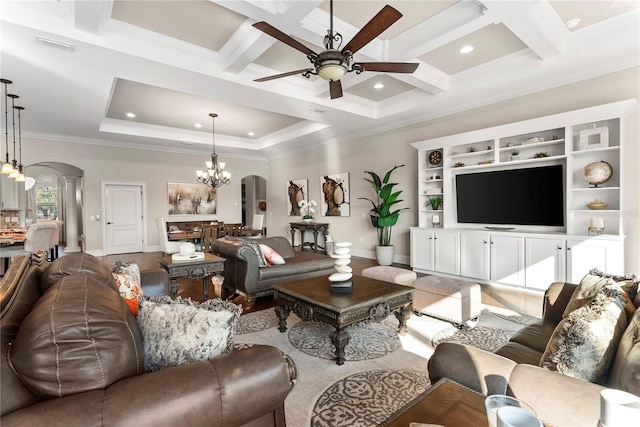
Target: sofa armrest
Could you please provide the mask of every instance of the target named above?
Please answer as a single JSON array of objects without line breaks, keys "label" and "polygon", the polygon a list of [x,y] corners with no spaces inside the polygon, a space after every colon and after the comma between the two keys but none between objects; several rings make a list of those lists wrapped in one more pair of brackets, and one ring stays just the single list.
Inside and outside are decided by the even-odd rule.
[{"label": "sofa armrest", "polygon": [[435,351],[428,363],[428,372],[432,384],[445,377],[486,395],[495,394],[506,394],[507,384],[512,371],[516,367],[516,362],[504,357],[479,349],[465,345],[453,343],[442,343],[437,346]]},{"label": "sofa armrest", "polygon": [[532,365],[520,364],[513,371],[509,379],[509,390],[507,394],[511,395],[527,403],[535,410],[538,417],[543,420],[557,426],[572,427],[597,426],[600,413],[600,391],[605,388],[599,385],[567,376]]},{"label": "sofa armrest", "polygon": [[256,286],[258,281],[258,273],[259,265],[256,253],[247,245],[240,241],[230,241],[223,238],[215,240],[212,244],[212,251],[225,259],[225,271],[222,273],[225,278],[225,285],[231,285],[234,289],[247,293],[251,292]]},{"label": "sofa armrest", "polygon": [[161,296],[170,295],[170,279],[167,271],[162,268],[154,268],[156,269],[143,270],[140,272],[141,278],[141,283],[144,295],[153,296]]},{"label": "sofa armrest", "polygon": [[283,415],[283,403],[291,389],[296,375],[292,361],[273,346],[256,346],[239,351],[228,353],[207,361],[196,362],[123,380],[116,383],[104,390],[94,391],[48,400],[5,415],[1,420],[2,427],[63,425],[72,426],[132,426],[220,425],[229,426],[239,426],[273,413]]},{"label": "sofa armrest", "polygon": [[562,320],[562,315],[577,285],[563,282],[553,282],[545,292],[543,306],[543,318],[546,320],[550,320],[557,324]]}]

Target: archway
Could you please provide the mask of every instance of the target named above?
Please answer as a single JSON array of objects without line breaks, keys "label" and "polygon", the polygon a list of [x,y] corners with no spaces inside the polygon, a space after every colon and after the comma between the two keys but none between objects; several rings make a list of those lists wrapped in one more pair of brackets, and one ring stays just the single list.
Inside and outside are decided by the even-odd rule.
[{"label": "archway", "polygon": [[65,252],[81,251],[84,242],[83,211],[83,199],[82,201],[84,171],[72,165],[56,162],[42,162],[25,167],[25,195],[21,203],[21,212],[24,217],[24,224],[28,225],[39,220],[59,218],[63,221],[63,231],[61,240],[65,241]]}]

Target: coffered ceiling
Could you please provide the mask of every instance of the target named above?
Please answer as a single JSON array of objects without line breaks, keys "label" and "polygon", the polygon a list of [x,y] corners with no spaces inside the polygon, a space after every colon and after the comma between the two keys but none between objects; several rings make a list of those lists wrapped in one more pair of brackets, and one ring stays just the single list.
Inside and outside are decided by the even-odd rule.
[{"label": "coffered ceiling", "polygon": [[[216,112],[216,143],[219,153],[254,158],[266,158],[408,125],[592,77],[639,66],[639,1],[454,0],[438,1],[334,1],[334,28],[347,42],[387,3],[405,16],[354,55],[356,61],[419,62],[414,74],[350,73],[341,78],[345,96],[331,101],[327,82],[316,76],[308,79],[298,75],[260,83],[253,80],[311,66],[305,55],[251,27],[256,21],[266,21],[318,53],[329,24],[329,2],[321,0],[173,1],[88,0],[4,1],[0,3],[1,29],[1,75],[15,83],[8,90],[21,96],[23,135],[77,142],[185,152],[209,152],[211,141],[211,112]],[[473,46],[471,53],[461,54],[461,47]],[[570,29],[567,23],[575,18],[581,21]]]}]

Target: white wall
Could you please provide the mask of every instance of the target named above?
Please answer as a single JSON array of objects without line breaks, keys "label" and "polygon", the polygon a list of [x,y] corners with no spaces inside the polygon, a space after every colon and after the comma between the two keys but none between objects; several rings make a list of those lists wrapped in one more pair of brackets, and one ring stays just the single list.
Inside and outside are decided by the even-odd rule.
[{"label": "white wall", "polygon": [[[396,247],[396,261],[408,263],[410,252],[408,226],[417,225],[417,152],[409,146],[411,142],[433,138],[607,103],[632,98],[640,99],[640,70],[637,68],[561,87],[429,121],[401,129],[272,160],[269,164],[270,176],[268,187],[270,215],[270,234],[286,234],[291,217],[286,214],[286,182],[291,179],[310,179],[310,198],[319,201],[320,195],[319,176],[329,173],[349,172],[351,179],[351,218],[320,217],[330,223],[330,232],[336,239],[351,241],[353,254],[373,257],[376,235],[366,216],[370,205],[356,197],[371,196],[372,192],[363,178],[365,169],[383,173],[395,164],[407,164],[405,168],[396,171],[394,176],[404,191],[405,206],[409,206],[412,210],[402,214],[391,241]],[[625,175],[623,179],[625,185],[624,202],[625,207],[626,257],[626,271],[640,273],[640,178],[639,121],[640,114],[637,110],[628,120],[624,165]]]},{"label": "white wall", "polygon": [[[287,180],[308,178],[310,198],[320,202],[320,177],[327,174],[349,172],[350,178],[351,217],[316,217],[330,223],[330,233],[338,240],[352,241],[354,255],[373,257],[376,235],[367,216],[370,204],[357,198],[373,196],[372,190],[363,179],[365,169],[382,174],[398,163],[407,165],[393,174],[403,192],[404,205],[412,209],[402,214],[392,237],[396,250],[396,261],[409,263],[409,227],[417,224],[417,168],[416,151],[409,144],[416,141],[473,130],[631,98],[640,98],[640,71],[635,68],[499,103],[388,132],[290,155],[264,162],[223,158],[232,174],[232,183],[220,190],[218,218],[225,221],[241,221],[240,178],[249,175],[260,175],[267,179],[267,191],[269,235],[289,236],[288,222],[299,219],[287,215]],[[85,218],[101,211],[100,185],[101,181],[146,182],[148,195],[148,246],[158,245],[153,218],[167,215],[166,186],[167,182],[194,182],[194,170],[202,168],[203,156],[115,148],[27,139],[23,138],[23,156],[27,164],[49,161],[68,163],[85,170]],[[639,163],[640,113],[636,111],[629,121],[623,180],[625,185],[626,271],[640,273],[640,180]],[[87,249],[93,251],[102,249],[101,223],[86,221]],[[171,217],[176,220],[200,219],[196,217]]]},{"label": "white wall", "polygon": [[29,139],[23,138],[23,159],[27,159],[27,165],[47,161],[68,163],[84,170],[84,215],[87,252],[102,254],[102,218],[98,221],[90,221],[90,215],[101,214],[101,185],[103,181],[111,183],[146,183],[147,216],[146,220],[147,238],[145,246],[148,250],[158,250],[159,242],[154,218],[163,216],[171,221],[219,219],[228,222],[241,222],[241,178],[248,175],[259,175],[268,179],[267,161],[243,160],[224,157],[226,167],[232,174],[232,183],[218,190],[218,209],[216,215],[184,215],[168,216],[167,191],[167,183],[191,183],[196,182],[195,170],[205,168],[204,161],[208,159],[208,155],[193,155],[89,145]]}]

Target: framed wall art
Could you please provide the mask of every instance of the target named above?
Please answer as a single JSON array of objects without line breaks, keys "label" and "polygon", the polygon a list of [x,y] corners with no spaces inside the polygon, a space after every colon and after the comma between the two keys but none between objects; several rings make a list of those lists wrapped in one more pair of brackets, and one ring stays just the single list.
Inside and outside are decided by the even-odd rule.
[{"label": "framed wall art", "polygon": [[301,216],[300,208],[297,204],[302,200],[307,200],[308,196],[308,179],[299,179],[295,180],[291,180],[287,182],[287,208],[289,216]]},{"label": "framed wall art", "polygon": [[203,184],[195,183],[168,183],[168,215],[209,215],[217,213],[217,189],[212,188]]},{"label": "framed wall art", "polygon": [[580,131],[580,150],[587,150],[597,148],[604,148],[609,146],[609,136],[608,127],[599,127],[597,128],[587,129]]},{"label": "framed wall art", "polygon": [[320,178],[322,195],[321,204],[322,216],[350,216],[350,206],[349,177],[349,173],[338,173],[340,174],[326,175]]}]

